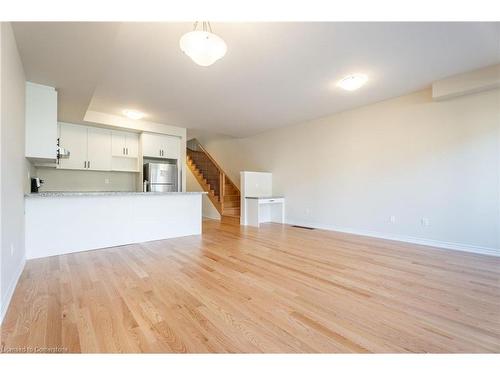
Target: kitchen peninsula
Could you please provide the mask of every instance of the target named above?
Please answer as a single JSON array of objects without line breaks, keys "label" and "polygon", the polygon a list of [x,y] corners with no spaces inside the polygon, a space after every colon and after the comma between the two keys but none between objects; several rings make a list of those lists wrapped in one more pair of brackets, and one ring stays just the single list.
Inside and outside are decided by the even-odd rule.
[{"label": "kitchen peninsula", "polygon": [[30,259],[143,242],[184,236],[201,234],[202,208],[202,192],[166,192],[162,193],[148,192],[41,192],[41,193],[25,195],[25,229],[26,258]]}]

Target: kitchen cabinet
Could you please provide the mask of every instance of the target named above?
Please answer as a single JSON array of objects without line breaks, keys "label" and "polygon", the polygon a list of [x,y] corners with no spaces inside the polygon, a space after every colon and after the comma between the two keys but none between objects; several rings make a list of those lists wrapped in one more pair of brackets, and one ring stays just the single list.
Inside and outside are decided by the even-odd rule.
[{"label": "kitchen cabinet", "polygon": [[25,156],[33,160],[42,161],[55,161],[57,157],[57,91],[52,87],[26,82],[25,107]]},{"label": "kitchen cabinet", "polygon": [[180,138],[172,136],[163,135],[148,133],[143,133],[142,138],[142,148],[144,157],[162,158],[175,159],[180,159]]},{"label": "kitchen cabinet", "polygon": [[139,149],[139,138],[138,134],[126,132],[118,131],[112,131],[112,157],[124,157],[137,158]]},{"label": "kitchen cabinet", "polygon": [[70,151],[70,158],[60,159],[59,168],[64,169],[89,170],[111,170],[111,132],[110,130],[65,123],[60,123],[60,132],[59,130],[60,145]]},{"label": "kitchen cabinet", "polygon": [[108,171],[111,170],[111,133],[109,130],[92,127],[87,127],[87,169],[94,170]]},{"label": "kitchen cabinet", "polygon": [[60,159],[58,167],[62,169],[87,169],[87,127],[83,126],[65,123],[60,123],[59,128],[60,145],[70,151],[70,157],[68,158]]},{"label": "kitchen cabinet", "polygon": [[164,153],[163,153],[165,158],[172,159],[179,159],[180,157],[180,138],[171,136],[165,136],[162,138],[164,138],[162,142]]},{"label": "kitchen cabinet", "polygon": [[153,134],[147,133],[142,133],[142,148],[144,157],[154,157],[158,158],[162,157],[162,149],[161,136]]}]

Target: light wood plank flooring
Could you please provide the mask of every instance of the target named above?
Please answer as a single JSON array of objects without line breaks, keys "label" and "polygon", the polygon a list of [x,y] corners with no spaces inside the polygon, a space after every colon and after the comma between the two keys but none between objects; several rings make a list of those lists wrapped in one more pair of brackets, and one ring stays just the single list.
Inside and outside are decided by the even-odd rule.
[{"label": "light wood plank flooring", "polygon": [[206,220],[202,235],[138,244],[29,261],[22,275],[3,325],[1,338],[3,351],[28,347],[32,350],[80,352],[329,352],[500,352],[500,258],[458,252],[319,230],[312,231],[267,223],[259,229],[243,228]]}]

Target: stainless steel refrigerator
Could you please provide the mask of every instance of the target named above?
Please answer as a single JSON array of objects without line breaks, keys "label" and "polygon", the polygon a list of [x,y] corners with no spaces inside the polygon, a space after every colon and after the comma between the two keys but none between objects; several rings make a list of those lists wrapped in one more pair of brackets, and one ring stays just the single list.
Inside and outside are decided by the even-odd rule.
[{"label": "stainless steel refrigerator", "polygon": [[177,165],[173,164],[159,163],[145,163],[144,166],[144,180],[146,181],[147,191],[154,192],[178,192],[178,170]]}]

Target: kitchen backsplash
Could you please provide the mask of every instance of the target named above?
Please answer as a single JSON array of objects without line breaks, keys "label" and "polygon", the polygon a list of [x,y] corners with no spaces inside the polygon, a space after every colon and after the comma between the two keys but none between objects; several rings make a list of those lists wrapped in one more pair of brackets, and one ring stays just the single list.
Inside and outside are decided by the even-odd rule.
[{"label": "kitchen backsplash", "polygon": [[93,171],[65,170],[52,168],[37,167],[33,172],[32,177],[36,177],[41,178],[44,182],[39,191],[136,191],[136,183],[137,173],[123,172]]}]

